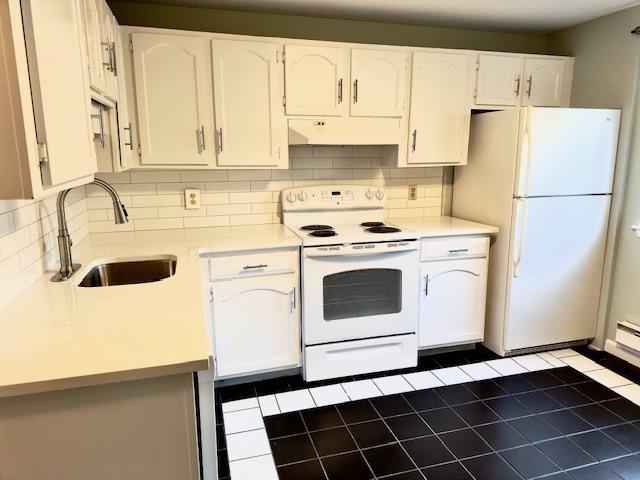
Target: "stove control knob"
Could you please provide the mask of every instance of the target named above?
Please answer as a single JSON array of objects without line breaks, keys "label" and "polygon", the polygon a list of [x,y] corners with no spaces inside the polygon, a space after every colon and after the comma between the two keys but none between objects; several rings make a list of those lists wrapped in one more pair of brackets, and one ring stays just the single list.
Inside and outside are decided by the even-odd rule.
[{"label": "stove control knob", "polygon": [[375,195],[378,200],[382,200],[384,197],[384,191],[382,189],[378,189],[375,194]]},{"label": "stove control knob", "polygon": [[308,195],[306,192],[302,191],[301,190],[298,194],[297,198],[302,202],[306,201],[308,199]]},{"label": "stove control knob", "polygon": [[286,195],[286,199],[289,203],[293,203],[296,201],[296,197],[295,193],[291,192],[290,192]]},{"label": "stove control knob", "polygon": [[368,189],[365,193],[366,198],[370,200],[373,199],[374,195],[373,191],[370,189]]}]

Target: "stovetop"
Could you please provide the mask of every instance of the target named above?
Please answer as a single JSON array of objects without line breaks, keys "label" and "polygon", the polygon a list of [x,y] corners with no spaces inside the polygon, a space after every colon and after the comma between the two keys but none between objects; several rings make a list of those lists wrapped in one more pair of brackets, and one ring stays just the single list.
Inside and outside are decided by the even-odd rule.
[{"label": "stovetop", "polygon": [[412,240],[417,239],[416,234],[407,230],[403,230],[388,222],[383,222],[378,221],[374,223],[376,224],[369,227],[356,223],[340,223],[333,225],[326,224],[308,225],[298,225],[286,224],[286,226],[302,239],[303,246],[317,246],[343,244]]}]

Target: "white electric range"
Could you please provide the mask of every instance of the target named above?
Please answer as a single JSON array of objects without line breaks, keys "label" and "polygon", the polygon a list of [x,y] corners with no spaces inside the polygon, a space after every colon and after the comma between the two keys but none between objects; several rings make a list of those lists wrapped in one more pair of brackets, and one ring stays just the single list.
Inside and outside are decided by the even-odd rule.
[{"label": "white electric range", "polygon": [[323,185],[287,189],[282,192],[283,223],[300,237],[303,245],[301,260],[302,277],[303,365],[305,380],[310,381],[415,366],[417,362],[417,339],[419,280],[419,244],[416,234],[384,222],[384,191],[375,187],[358,185]]}]

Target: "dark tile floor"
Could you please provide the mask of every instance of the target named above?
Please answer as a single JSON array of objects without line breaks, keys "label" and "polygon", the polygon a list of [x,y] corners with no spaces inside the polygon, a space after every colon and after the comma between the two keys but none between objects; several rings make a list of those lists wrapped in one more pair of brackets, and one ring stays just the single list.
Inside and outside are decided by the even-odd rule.
[{"label": "dark tile floor", "polygon": [[[370,399],[264,418],[280,480],[366,480],[373,479],[396,480],[481,480],[538,479],[640,480],[640,408],[570,367],[555,369]],[[317,385],[306,384],[298,375],[246,385],[219,388],[216,403]],[[483,348],[422,358],[418,371],[476,362],[494,358],[494,354]],[[640,370],[613,357],[584,349],[581,353],[634,381],[640,381]],[[224,441],[224,424],[218,426],[220,479],[228,477],[228,463]],[[325,383],[337,383],[346,379],[337,379]]]}]

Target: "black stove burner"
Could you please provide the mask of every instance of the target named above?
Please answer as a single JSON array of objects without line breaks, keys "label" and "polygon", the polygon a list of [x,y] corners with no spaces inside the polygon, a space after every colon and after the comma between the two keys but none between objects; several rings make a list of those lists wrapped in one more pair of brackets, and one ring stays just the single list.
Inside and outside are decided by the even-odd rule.
[{"label": "black stove burner", "polygon": [[368,228],[365,230],[371,233],[393,233],[402,231],[398,228],[386,226],[373,226],[375,227]]},{"label": "black stove burner", "polygon": [[337,233],[331,229],[329,230],[326,229],[322,230],[316,230],[309,233],[309,236],[318,237],[331,237],[337,235]]},{"label": "black stove burner", "polygon": [[365,223],[361,223],[360,226],[365,227],[379,227],[384,226],[384,223],[382,222],[363,222]]},{"label": "black stove burner", "polygon": [[313,231],[332,230],[333,228],[334,227],[327,225],[319,225],[312,224],[312,225],[301,226],[300,230],[309,231]]}]

